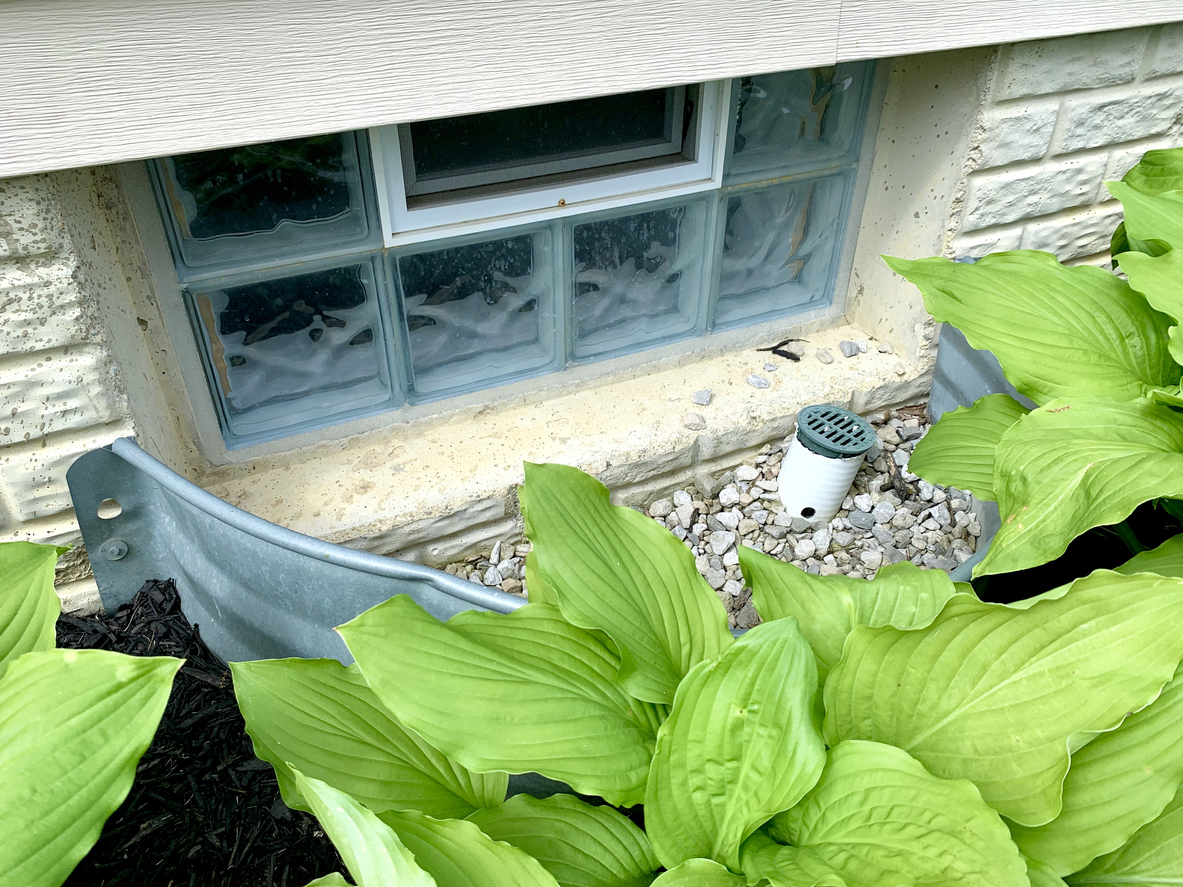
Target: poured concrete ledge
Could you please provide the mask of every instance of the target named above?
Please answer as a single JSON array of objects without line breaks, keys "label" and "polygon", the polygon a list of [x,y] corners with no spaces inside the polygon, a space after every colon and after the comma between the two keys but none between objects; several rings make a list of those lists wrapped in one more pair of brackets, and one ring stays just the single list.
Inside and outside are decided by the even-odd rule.
[{"label": "poured concrete ledge", "polygon": [[[835,403],[862,413],[926,397],[930,386],[930,359],[908,366],[896,355],[879,353],[867,332],[847,325],[808,335],[805,358],[795,364],[751,349],[558,394],[544,401],[473,408],[214,470],[200,482],[209,491],[254,515],[313,536],[436,566],[521,534],[515,491],[523,476],[522,461],[555,461],[573,465],[601,478],[622,504],[638,504],[648,497],[691,483],[697,471],[720,472],[739,463],[756,449],[793,431],[797,410],[813,402]],[[868,353],[844,359],[837,344],[844,339],[869,341]],[[682,419],[690,411],[703,415],[705,430],[687,430]],[[691,394],[706,387],[715,394],[709,407],[693,405]],[[745,381],[753,372],[767,377],[771,387],[757,390]],[[835,360],[827,366],[815,357],[818,348],[828,348]],[[780,365],[775,373],[762,369],[767,361]]]}]

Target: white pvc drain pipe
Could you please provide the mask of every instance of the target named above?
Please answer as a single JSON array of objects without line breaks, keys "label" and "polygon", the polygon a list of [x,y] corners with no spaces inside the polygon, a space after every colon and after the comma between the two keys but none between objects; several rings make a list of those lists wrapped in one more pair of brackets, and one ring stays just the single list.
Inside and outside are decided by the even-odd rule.
[{"label": "white pvc drain pipe", "polygon": [[876,437],[870,425],[859,416],[839,407],[819,405],[803,408],[798,416],[797,429],[778,474],[778,492],[788,515],[818,524],[827,523],[835,517],[852,484],[867,450],[874,444]]}]

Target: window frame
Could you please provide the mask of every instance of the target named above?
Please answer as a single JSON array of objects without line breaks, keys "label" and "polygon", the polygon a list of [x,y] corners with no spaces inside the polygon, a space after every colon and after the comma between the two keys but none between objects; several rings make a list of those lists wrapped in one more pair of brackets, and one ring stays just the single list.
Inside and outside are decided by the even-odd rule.
[{"label": "window frame", "polygon": [[533,188],[446,201],[419,206],[409,205],[398,124],[369,129],[369,136],[384,247],[390,248],[567,216],[617,208],[633,204],[692,194],[721,187],[730,122],[726,111],[731,105],[731,79],[697,84],[699,96],[693,160],[647,168],[654,161],[636,160],[603,168],[598,172]]}]

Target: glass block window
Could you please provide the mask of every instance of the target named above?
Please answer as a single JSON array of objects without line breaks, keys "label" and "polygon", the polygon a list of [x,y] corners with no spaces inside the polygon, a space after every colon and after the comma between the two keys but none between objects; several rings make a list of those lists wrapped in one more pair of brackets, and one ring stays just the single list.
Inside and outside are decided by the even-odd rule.
[{"label": "glass block window", "polygon": [[[823,311],[832,300],[855,183],[874,65],[859,63],[741,78],[726,84],[696,84],[565,103],[183,155],[150,162],[150,172],[210,397],[227,447],[244,446],[412,404],[444,399],[755,323]],[[488,189],[523,189],[567,175],[606,182],[603,206],[555,207],[543,214],[491,216],[411,245],[384,246],[380,202],[370,141],[397,128],[408,199],[460,201]],[[660,171],[680,162],[723,170],[701,184],[659,177],[649,190],[624,199],[611,186],[615,169]],[[706,132],[719,132],[710,157]]]}]

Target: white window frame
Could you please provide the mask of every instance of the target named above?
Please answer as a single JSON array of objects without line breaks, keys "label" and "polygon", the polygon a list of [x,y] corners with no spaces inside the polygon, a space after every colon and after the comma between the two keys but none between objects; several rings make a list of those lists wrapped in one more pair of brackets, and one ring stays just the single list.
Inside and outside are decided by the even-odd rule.
[{"label": "white window frame", "polygon": [[721,187],[729,124],[723,109],[730,107],[731,79],[699,84],[700,111],[695,160],[658,168],[613,175],[591,176],[545,187],[412,208],[408,208],[398,125],[371,128],[369,133],[384,245],[388,248],[572,215],[696,193]]}]

